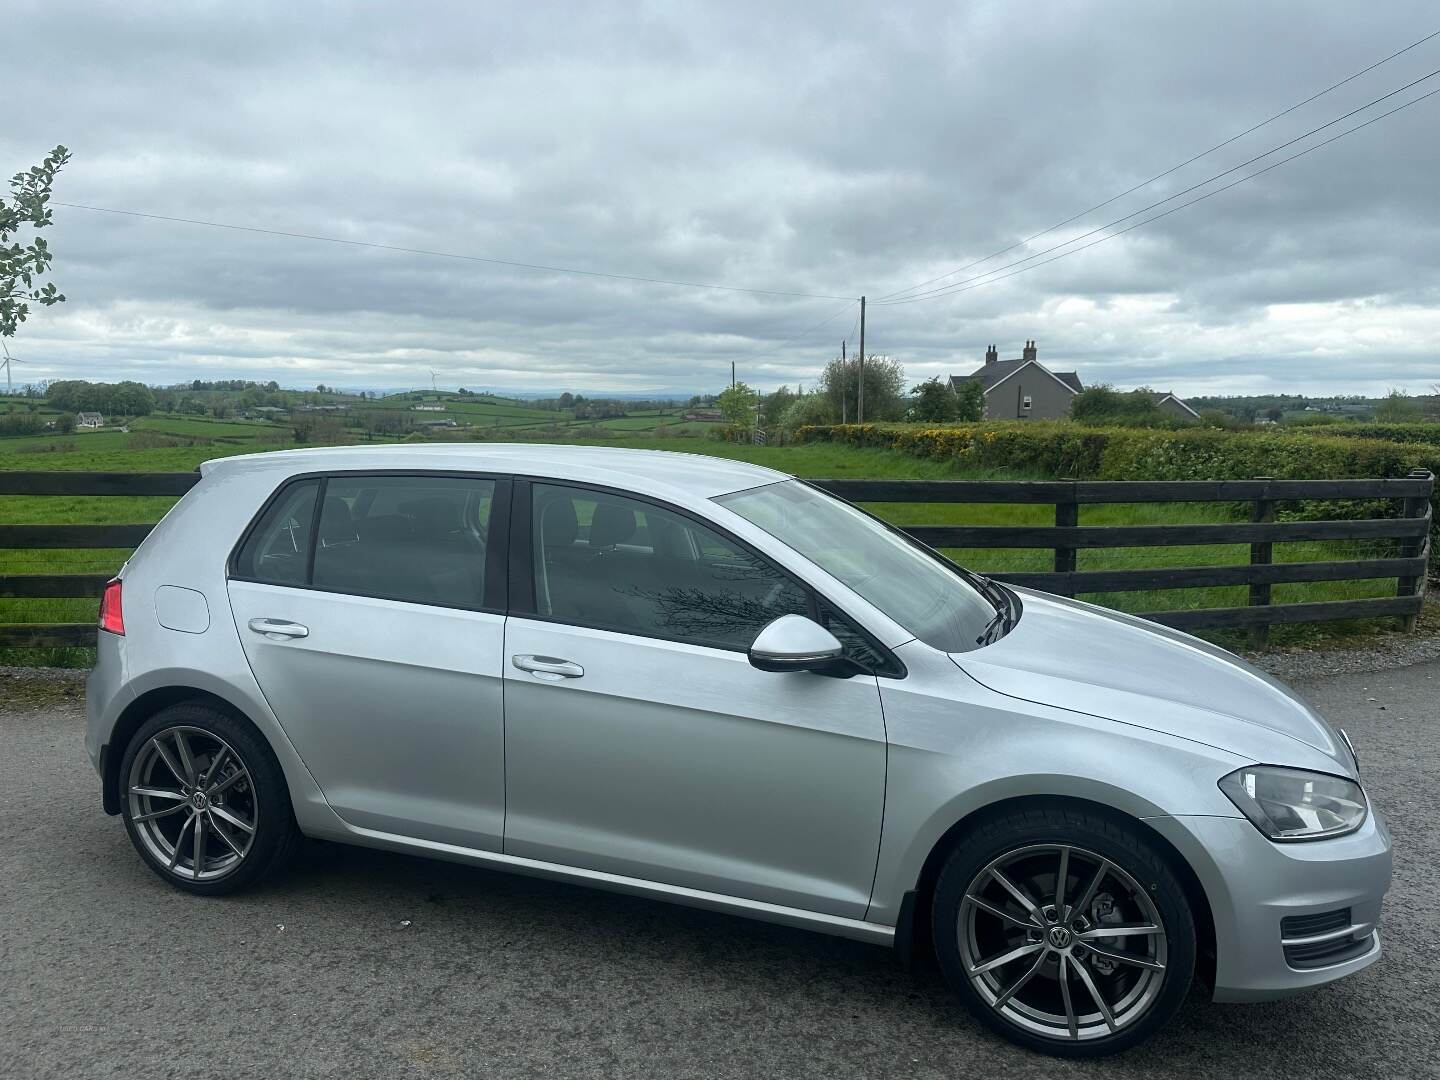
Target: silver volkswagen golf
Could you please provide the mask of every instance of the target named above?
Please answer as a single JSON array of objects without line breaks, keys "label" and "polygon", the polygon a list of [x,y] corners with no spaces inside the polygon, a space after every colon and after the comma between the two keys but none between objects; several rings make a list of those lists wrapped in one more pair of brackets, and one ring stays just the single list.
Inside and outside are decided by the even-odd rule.
[{"label": "silver volkswagen golf", "polygon": [[1364,792],[1349,741],[1282,685],[1207,642],[1086,604],[1000,584],[963,569],[848,504],[776,471],[706,457],[604,448],[454,445],[306,450],[215,460],[106,588],[88,701],[88,750],[102,780],[104,809],[120,816],[140,857],[168,883],[197,895],[234,892],[278,868],[302,835],[501,868],[817,930],[935,957],[958,996],[993,1030],[1048,1053],[1090,1056],[1130,1047],[1170,1020],[1197,978],[1224,1002],[1269,999],[1346,977],[1379,959],[1378,917],[1391,874],[1390,836]]}]

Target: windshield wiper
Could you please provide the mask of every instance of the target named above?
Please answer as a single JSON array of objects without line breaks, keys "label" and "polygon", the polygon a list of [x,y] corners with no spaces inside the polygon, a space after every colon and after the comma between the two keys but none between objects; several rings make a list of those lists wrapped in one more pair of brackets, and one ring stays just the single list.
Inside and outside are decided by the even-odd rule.
[{"label": "windshield wiper", "polygon": [[987,645],[1004,636],[1016,623],[1017,607],[1013,595],[996,581],[968,570],[963,570],[967,577],[982,595],[996,608],[995,613],[982,632],[976,639],[976,644],[980,646]]},{"label": "windshield wiper", "polygon": [[1010,598],[1008,592],[994,580],[963,567],[952,563],[975,589],[996,609],[997,613],[1008,613],[1010,606]]}]

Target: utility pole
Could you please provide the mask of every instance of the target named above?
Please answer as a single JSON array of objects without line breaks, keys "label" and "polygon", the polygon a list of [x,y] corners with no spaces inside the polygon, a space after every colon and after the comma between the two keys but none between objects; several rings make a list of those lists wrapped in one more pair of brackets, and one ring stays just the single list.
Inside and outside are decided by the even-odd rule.
[{"label": "utility pole", "polygon": [[860,301],[859,338],[859,384],[857,402],[857,423],[864,423],[864,372],[865,360],[866,296],[861,296]]},{"label": "utility pole", "polygon": [[736,374],[735,361],[732,360],[732,377],[730,386],[733,388],[736,383]]}]

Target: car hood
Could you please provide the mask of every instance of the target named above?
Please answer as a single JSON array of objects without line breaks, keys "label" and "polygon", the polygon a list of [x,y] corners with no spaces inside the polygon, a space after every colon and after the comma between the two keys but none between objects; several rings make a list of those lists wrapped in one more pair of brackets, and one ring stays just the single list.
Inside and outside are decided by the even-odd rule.
[{"label": "car hood", "polygon": [[1161,625],[1080,602],[1026,589],[1012,590],[1022,598],[1023,616],[1005,637],[982,649],[950,655],[956,664],[979,683],[1002,694],[1050,706],[1095,715],[1200,742],[1264,763],[1305,765],[1288,751],[1301,751],[1296,742],[1324,754],[1329,768],[1353,775],[1354,763],[1335,730],[1282,683],[1214,645]]}]

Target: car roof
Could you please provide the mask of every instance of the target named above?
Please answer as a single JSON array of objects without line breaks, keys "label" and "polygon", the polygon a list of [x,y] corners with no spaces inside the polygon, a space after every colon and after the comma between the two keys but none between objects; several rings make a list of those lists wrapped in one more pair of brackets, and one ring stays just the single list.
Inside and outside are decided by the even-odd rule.
[{"label": "car roof", "polygon": [[199,466],[202,476],[243,471],[282,471],[288,474],[336,470],[442,470],[496,472],[582,481],[634,490],[703,499],[789,479],[788,474],[753,464],[698,454],[610,447],[544,444],[444,443],[425,445],[396,445],[312,448],[212,459]]}]

